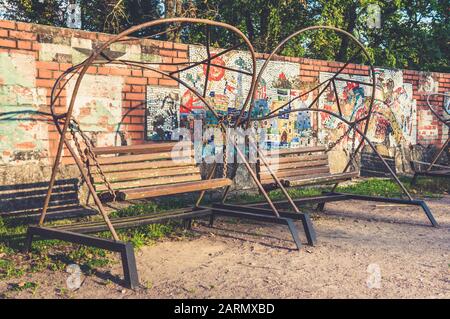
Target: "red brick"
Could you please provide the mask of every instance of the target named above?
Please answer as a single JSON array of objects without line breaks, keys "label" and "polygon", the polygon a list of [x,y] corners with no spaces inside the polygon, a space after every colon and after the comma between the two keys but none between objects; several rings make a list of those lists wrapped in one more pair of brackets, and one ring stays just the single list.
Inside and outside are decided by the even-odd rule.
[{"label": "red brick", "polygon": [[154,71],[148,70],[144,70],[143,75],[145,76],[143,77],[152,78],[162,78],[162,75],[159,73]]},{"label": "red brick", "polygon": [[141,77],[143,76],[143,74],[142,70],[131,70],[131,72],[132,76]]},{"label": "red brick", "polygon": [[174,49],[178,50],[182,50],[187,51],[188,49],[188,45],[180,43],[174,43]]},{"label": "red brick", "polygon": [[16,41],[7,39],[0,39],[0,47],[16,48]]},{"label": "red brick", "polygon": [[177,56],[180,58],[186,58],[188,57],[188,53],[184,51],[177,51]]},{"label": "red brick", "polygon": [[52,77],[52,71],[41,69],[39,69],[38,72],[38,77],[44,79],[51,79]]},{"label": "red brick", "polygon": [[88,67],[88,68],[86,72],[90,74],[96,74],[97,72],[97,67],[95,66],[92,66]]},{"label": "red brick", "polygon": [[98,67],[98,69],[97,73],[101,75],[109,75],[111,70],[109,67]]},{"label": "red brick", "polygon": [[110,73],[112,75],[127,76],[131,75],[131,70],[124,68],[111,68]]},{"label": "red brick", "polygon": [[140,85],[144,85],[148,83],[147,82],[146,78],[140,77],[127,77],[125,83],[130,84]]},{"label": "red brick", "polygon": [[65,71],[73,66],[72,64],[68,63],[60,63],[59,66],[59,70],[61,71]]},{"label": "red brick", "polygon": [[0,20],[0,28],[11,29],[16,29],[16,25],[15,22],[11,21],[4,20]]},{"label": "red brick", "polygon": [[32,25],[27,23],[19,22],[17,22],[17,29],[21,31],[32,31]]},{"label": "red brick", "polygon": [[34,33],[22,31],[9,31],[9,36],[12,38],[23,40],[34,40],[36,39],[36,35]]},{"label": "red brick", "polygon": [[174,46],[175,45],[171,42],[164,42],[163,44],[163,48],[168,49],[172,49]]},{"label": "red brick", "polygon": [[148,85],[158,85],[158,79],[156,78],[148,78],[147,81]]},{"label": "red brick", "polygon": [[144,122],[144,118],[142,117],[133,116],[132,118],[131,116],[131,123],[136,124],[143,124]]},{"label": "red brick", "polygon": [[36,82],[36,86],[39,87],[43,87],[52,88],[55,83],[55,81],[54,80],[44,79],[37,79]]},{"label": "red brick", "polygon": [[169,50],[160,50],[160,55],[165,56],[173,57],[177,57],[177,51]]},{"label": "red brick", "polygon": [[32,42],[32,50],[37,51],[38,51],[42,48],[41,47],[40,43],[36,42]]},{"label": "red brick", "polygon": [[187,58],[173,58],[173,63],[185,63],[187,64],[189,62]]},{"label": "red brick", "polygon": [[145,94],[141,93],[126,93],[125,96],[126,99],[129,100],[136,100],[140,101],[145,100]]},{"label": "red brick", "polygon": [[39,69],[53,70],[58,71],[59,69],[59,63],[55,62],[39,61],[36,62],[36,67]]},{"label": "red brick", "polygon": [[173,65],[161,65],[160,68],[161,71],[171,72],[173,71],[177,71],[178,69],[178,67]]},{"label": "red brick", "polygon": [[0,37],[8,37],[8,30],[0,29]]},{"label": "red brick", "polygon": [[126,126],[127,131],[136,131],[138,132],[143,130],[143,125],[137,125],[139,124],[132,125],[134,124],[130,125],[129,124],[127,125]]},{"label": "red brick", "polygon": [[133,85],[132,87],[131,85],[131,89],[130,92],[135,93],[140,93],[144,92],[144,86],[138,85]]},{"label": "red brick", "polygon": [[32,49],[32,42],[30,41],[20,41],[20,39],[17,43],[17,45],[19,49],[30,50]]},{"label": "red brick", "polygon": [[178,82],[174,80],[170,79],[159,79],[158,82],[159,85],[166,86],[178,86]]}]

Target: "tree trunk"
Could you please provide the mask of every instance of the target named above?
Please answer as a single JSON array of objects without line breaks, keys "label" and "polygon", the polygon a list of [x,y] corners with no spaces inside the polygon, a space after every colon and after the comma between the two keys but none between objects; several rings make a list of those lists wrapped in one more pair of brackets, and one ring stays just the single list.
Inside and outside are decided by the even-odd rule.
[{"label": "tree trunk", "polygon": [[[352,5],[348,7],[348,9],[345,13],[345,23],[346,29],[349,33],[353,33],[354,29],[355,29],[357,16],[356,12],[357,6],[354,2]],[[348,57],[349,56],[347,56],[350,38],[348,36],[342,35],[341,38],[341,42],[339,50],[337,55],[336,58],[337,61],[346,61]]]}]

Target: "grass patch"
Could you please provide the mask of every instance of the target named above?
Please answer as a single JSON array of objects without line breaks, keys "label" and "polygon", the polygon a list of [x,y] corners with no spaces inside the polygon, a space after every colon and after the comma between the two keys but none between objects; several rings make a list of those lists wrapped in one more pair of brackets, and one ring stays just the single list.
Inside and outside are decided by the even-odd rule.
[{"label": "grass patch", "polygon": [[[45,270],[58,271],[64,271],[68,264],[74,263],[79,265],[83,271],[90,273],[97,268],[108,266],[112,261],[109,252],[99,249],[71,244],[55,240],[39,241],[34,241],[32,254],[27,255],[20,252],[24,242],[27,224],[17,219],[0,217],[0,280],[5,280],[21,277],[27,273],[40,272]],[[177,222],[170,222],[166,224],[155,224],[117,231],[122,241],[130,241],[137,248],[152,244],[156,241],[174,233],[181,225]],[[364,195],[392,197],[401,197],[402,191],[395,182],[389,179],[371,178],[340,186],[336,190],[340,192],[354,193]],[[157,202],[153,201],[131,206],[112,213],[110,217],[126,217],[167,211],[192,205],[195,197],[191,195],[162,199]],[[421,177],[415,187],[410,186],[410,178],[402,177],[401,179],[407,189],[415,197],[439,197],[450,191],[450,180]],[[315,187],[291,188],[287,190],[293,198],[299,198],[319,195],[324,191],[332,190],[330,186],[317,186]],[[230,198],[229,202],[240,203],[251,203],[264,201],[264,197],[256,193],[251,194],[242,192]],[[283,193],[279,189],[269,192],[270,198],[275,201],[284,199]],[[206,205],[214,201],[209,197],[205,197],[204,204]],[[106,238],[110,238],[108,231],[97,235]],[[31,286],[23,290],[34,290]],[[69,221],[59,221],[58,225]]]}]

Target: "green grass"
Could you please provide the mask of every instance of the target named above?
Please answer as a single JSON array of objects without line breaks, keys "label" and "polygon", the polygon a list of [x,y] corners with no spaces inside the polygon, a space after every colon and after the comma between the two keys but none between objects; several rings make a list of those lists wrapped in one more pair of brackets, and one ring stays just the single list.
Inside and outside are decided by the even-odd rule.
[{"label": "green grass", "polygon": [[[13,218],[0,218],[0,280],[5,280],[21,277],[28,273],[38,272],[46,270],[64,271],[68,264],[76,263],[87,273],[91,273],[95,269],[107,266],[112,262],[111,255],[106,251],[99,249],[71,244],[55,240],[34,242],[32,253],[28,255],[20,253],[24,241],[27,225]],[[170,222],[166,224],[156,224],[118,231],[120,239],[124,241],[130,241],[137,248],[152,244],[156,241],[175,233],[181,227],[179,222]],[[399,197],[403,194],[396,183],[389,179],[371,178],[337,187],[336,191],[354,193],[365,195],[393,197]],[[192,205],[196,196],[183,196],[175,198],[163,199],[157,202],[151,202],[127,207],[111,214],[111,217],[137,216],[145,214],[167,211]],[[439,197],[450,191],[450,181],[427,178],[420,178],[416,187],[410,186],[410,178],[401,178],[405,186],[414,197]],[[308,187],[287,189],[293,198],[297,198],[320,195],[324,191],[329,191],[332,187]],[[228,201],[236,203],[248,203],[264,201],[264,197],[259,194],[242,192],[233,196]],[[272,200],[282,200],[284,196],[280,190],[274,190],[268,193]],[[110,238],[109,232],[99,233],[100,237]],[[204,205],[212,202],[212,198],[205,197]],[[28,287],[23,290],[32,290],[33,287]],[[67,222],[61,220],[58,224]]]}]

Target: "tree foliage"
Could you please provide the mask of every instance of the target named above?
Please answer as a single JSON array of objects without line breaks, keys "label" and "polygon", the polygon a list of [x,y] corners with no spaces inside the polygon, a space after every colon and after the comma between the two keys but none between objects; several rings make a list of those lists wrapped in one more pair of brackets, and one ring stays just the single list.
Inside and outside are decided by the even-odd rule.
[{"label": "tree foliage", "polygon": [[[231,1],[219,0],[164,0],[166,17],[184,16],[206,18],[229,23],[237,27],[247,35],[257,50],[261,52],[270,52],[283,39],[290,34],[302,28],[318,24],[339,27],[352,33],[366,45],[376,65],[397,68],[407,68],[436,71],[449,71],[449,42],[450,26],[448,0],[235,0]],[[156,19],[160,17],[157,7],[158,0],[77,0],[82,9],[82,21],[83,29],[94,31],[118,32],[136,24]],[[347,38],[333,32],[319,32],[315,31],[291,40],[282,50],[282,54],[293,56],[304,56],[327,59],[346,60],[354,50]],[[58,26],[65,26],[65,11],[70,0],[7,0],[5,16],[11,19]],[[367,7],[373,3],[381,7],[381,29],[370,29],[367,25]],[[190,28],[182,34],[176,35],[186,37],[195,42],[204,42],[204,31],[200,28]],[[217,45],[226,46],[232,44],[233,40],[226,33],[218,33]]]}]

